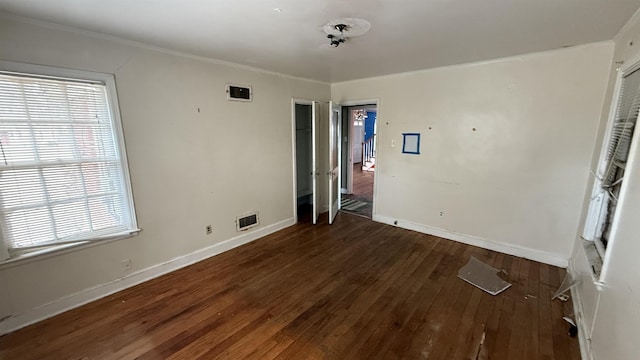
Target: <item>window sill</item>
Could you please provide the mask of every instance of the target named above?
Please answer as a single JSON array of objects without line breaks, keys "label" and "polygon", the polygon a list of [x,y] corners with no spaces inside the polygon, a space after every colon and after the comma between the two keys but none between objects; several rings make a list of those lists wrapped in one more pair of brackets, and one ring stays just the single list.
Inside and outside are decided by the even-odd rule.
[{"label": "window sill", "polygon": [[90,239],[76,243],[62,244],[18,255],[8,259],[0,261],[0,270],[23,265],[29,263],[46,259],[84,249],[132,237],[137,236],[142,229],[137,229],[128,234],[124,234],[108,238],[98,239]]}]

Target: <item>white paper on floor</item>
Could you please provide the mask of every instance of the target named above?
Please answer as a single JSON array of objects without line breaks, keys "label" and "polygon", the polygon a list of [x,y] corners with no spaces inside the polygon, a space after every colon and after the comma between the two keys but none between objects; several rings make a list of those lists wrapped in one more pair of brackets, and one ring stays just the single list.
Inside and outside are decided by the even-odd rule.
[{"label": "white paper on floor", "polygon": [[458,271],[458,277],[467,282],[493,295],[497,295],[511,286],[512,284],[505,281],[496,275],[501,271],[482,262],[475,257],[471,256],[468,262]]},{"label": "white paper on floor", "polygon": [[579,284],[579,280],[574,280],[569,272],[567,272],[558,290],[553,294],[552,300],[558,298],[562,301],[566,302],[569,298],[568,292],[573,288]]}]

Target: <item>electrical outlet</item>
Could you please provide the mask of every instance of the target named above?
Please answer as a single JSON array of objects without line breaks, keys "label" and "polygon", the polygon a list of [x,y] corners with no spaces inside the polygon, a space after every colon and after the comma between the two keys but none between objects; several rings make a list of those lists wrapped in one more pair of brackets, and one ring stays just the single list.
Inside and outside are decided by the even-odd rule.
[{"label": "electrical outlet", "polygon": [[442,216],[444,216],[444,211],[440,211],[439,215]]},{"label": "electrical outlet", "polygon": [[205,229],[207,235],[213,234],[212,233],[212,227],[211,225],[207,225]]},{"label": "electrical outlet", "polygon": [[121,261],[121,268],[124,273],[125,271],[125,273],[130,271],[132,267],[132,264],[131,259],[126,259]]}]

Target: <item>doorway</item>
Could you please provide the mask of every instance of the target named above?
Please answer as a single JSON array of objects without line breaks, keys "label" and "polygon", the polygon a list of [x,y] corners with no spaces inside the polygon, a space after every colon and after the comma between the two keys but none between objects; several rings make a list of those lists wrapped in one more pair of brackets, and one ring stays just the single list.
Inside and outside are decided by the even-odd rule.
[{"label": "doorway", "polygon": [[341,210],[370,218],[373,213],[374,183],[376,162],[377,128],[377,104],[357,104],[359,105],[343,106],[342,111],[342,165],[342,193]]},{"label": "doorway", "polygon": [[294,192],[294,204],[295,212],[294,216],[298,222],[311,222],[315,224],[317,220],[318,206],[317,191],[316,150],[316,130],[315,126],[316,122],[316,103],[312,101],[293,100],[293,118],[294,166],[294,177],[295,181]]}]

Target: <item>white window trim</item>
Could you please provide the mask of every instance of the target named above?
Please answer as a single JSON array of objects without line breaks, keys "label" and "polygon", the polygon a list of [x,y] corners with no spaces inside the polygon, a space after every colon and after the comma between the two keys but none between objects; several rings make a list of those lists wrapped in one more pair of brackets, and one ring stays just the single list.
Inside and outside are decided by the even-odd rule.
[{"label": "white window trim", "polygon": [[[624,76],[640,69],[640,58],[625,67],[620,67],[617,71],[616,81],[603,140],[596,170],[591,172],[595,177],[582,236],[583,239],[593,243],[602,261],[602,268],[599,274],[593,274],[595,282],[599,289],[603,288],[606,281],[612,253],[611,249],[615,246],[621,214],[626,202],[629,185],[629,181],[624,181],[621,187],[618,202],[613,217],[607,245],[608,250],[604,251],[602,244],[596,239],[601,223],[603,209],[600,204],[602,195],[601,185],[606,169],[607,164],[606,160],[618,107],[619,100],[622,90],[622,84]],[[636,160],[640,139],[639,131],[634,131],[629,150],[629,154],[625,171],[625,176],[633,172],[636,165]]]},{"label": "white window trim", "polygon": [[47,248],[11,257],[5,241],[0,241],[0,269],[6,264],[21,263],[27,259],[39,258],[44,255],[58,254],[62,251],[67,252],[73,249],[84,247],[99,243],[104,243],[137,235],[141,230],[138,226],[132,190],[124,136],[117,95],[115,78],[113,74],[95,72],[31,64],[0,60],[0,71],[30,74],[36,76],[56,77],[62,79],[79,79],[103,83],[106,89],[108,106],[113,118],[113,126],[117,140],[118,149],[121,155],[120,159],[124,181],[125,190],[128,196],[128,203],[133,229],[127,234],[114,234],[110,236],[84,239],[75,242],[54,244]]},{"label": "white window trim", "polygon": [[106,238],[94,240],[95,239],[90,239],[74,243],[61,244],[57,245],[53,245],[49,247],[18,255],[0,262],[0,270],[26,264],[33,262],[77,251],[83,249],[116,241],[135,236],[143,230],[139,229],[128,234],[116,235]]}]

